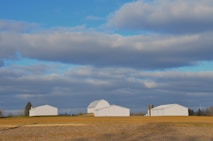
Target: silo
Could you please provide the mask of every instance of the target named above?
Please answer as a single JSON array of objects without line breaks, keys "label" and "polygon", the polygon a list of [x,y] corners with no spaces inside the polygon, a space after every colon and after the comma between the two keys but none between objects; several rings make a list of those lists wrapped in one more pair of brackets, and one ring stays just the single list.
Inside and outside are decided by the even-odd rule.
[{"label": "silo", "polygon": [[153,106],[155,105],[151,104],[149,106],[149,116],[151,116],[151,109],[155,107]]}]

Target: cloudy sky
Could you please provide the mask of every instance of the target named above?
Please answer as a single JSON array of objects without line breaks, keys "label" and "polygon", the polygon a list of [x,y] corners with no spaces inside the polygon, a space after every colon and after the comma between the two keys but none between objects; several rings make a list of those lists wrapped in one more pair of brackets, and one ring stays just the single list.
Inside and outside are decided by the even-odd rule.
[{"label": "cloudy sky", "polygon": [[201,106],[203,107],[213,106],[213,54],[213,0],[207,0],[91,0],[37,0],[35,1],[23,0],[16,1],[12,0],[1,0],[0,11],[0,108],[6,112],[16,112],[23,109],[29,100],[34,106],[49,104],[58,107],[60,113],[74,113],[85,112],[88,105],[91,101],[99,99],[107,99],[110,103],[130,108],[134,111],[145,112],[150,102],[156,106],[162,104],[178,103],[196,110]]}]

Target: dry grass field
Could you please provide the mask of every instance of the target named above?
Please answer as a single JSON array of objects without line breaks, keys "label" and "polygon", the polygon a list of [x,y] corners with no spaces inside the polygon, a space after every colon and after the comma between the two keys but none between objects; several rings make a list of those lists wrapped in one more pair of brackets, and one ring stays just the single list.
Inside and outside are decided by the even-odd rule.
[{"label": "dry grass field", "polygon": [[143,117],[138,116],[134,117],[103,117],[99,118],[91,117],[35,117],[27,118],[29,117],[6,118],[0,118],[0,141],[56,141],[116,141],[120,140],[125,141],[168,141],[213,141],[213,117]]}]

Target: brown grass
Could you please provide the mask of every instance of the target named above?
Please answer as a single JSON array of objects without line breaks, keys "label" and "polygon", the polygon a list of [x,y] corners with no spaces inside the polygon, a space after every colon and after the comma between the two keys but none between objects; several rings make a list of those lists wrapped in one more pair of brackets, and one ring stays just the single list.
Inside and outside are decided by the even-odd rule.
[{"label": "brown grass", "polygon": [[12,140],[21,141],[51,141],[55,140],[60,141],[113,141],[119,140],[128,141],[133,141],[138,140],[143,141],[150,141],[154,140],[163,141],[181,141],[213,141],[213,117],[141,117],[103,117],[99,118],[91,117],[35,117],[27,118],[29,117],[9,118],[0,118],[0,141],[8,141]]}]

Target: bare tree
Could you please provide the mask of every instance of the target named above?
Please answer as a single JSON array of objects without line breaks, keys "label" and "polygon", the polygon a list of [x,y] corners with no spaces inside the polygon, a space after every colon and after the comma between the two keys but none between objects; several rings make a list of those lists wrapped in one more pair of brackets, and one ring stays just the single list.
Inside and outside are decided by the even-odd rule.
[{"label": "bare tree", "polygon": [[208,108],[207,109],[207,115],[209,116],[213,116],[213,106],[212,106]]},{"label": "bare tree", "polygon": [[0,110],[0,117],[3,117],[3,112],[4,111]]}]

